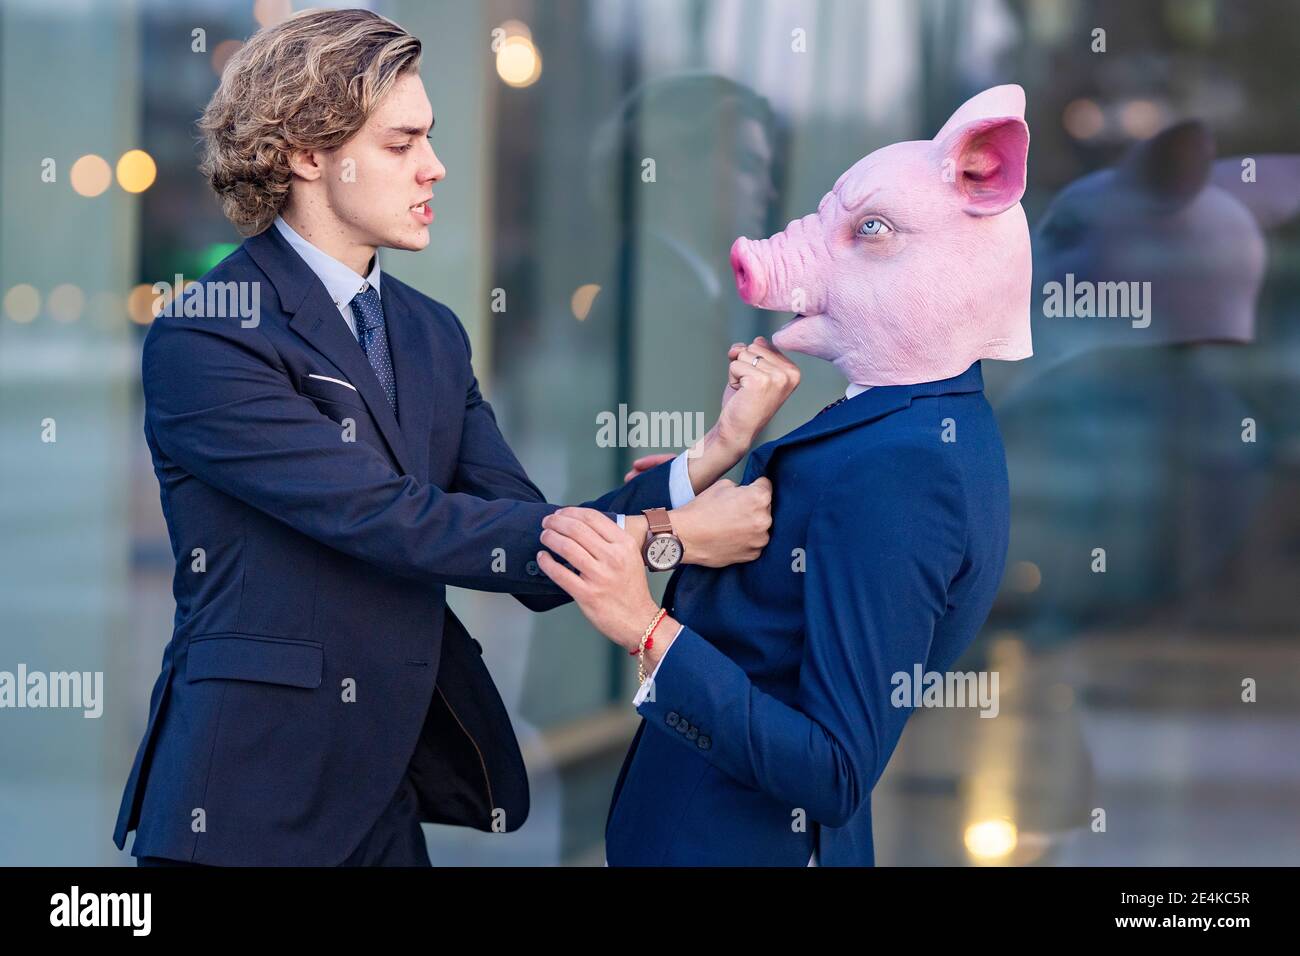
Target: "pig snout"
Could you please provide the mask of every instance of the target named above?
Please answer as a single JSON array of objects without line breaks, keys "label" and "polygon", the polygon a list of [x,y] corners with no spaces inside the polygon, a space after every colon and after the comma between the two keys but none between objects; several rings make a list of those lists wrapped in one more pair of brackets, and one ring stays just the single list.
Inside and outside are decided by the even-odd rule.
[{"label": "pig snout", "polygon": [[766,271],[760,264],[754,247],[758,244],[742,236],[734,242],[730,254],[730,260],[736,283],[737,291],[741,299],[749,305],[759,306],[766,294]]},{"label": "pig snout", "polygon": [[740,298],[749,305],[776,311],[793,311],[810,314],[820,311],[821,283],[818,273],[824,259],[824,245],[815,215],[790,223],[786,230],[768,239],[753,240],[742,237],[736,240],[731,249],[730,260]]}]

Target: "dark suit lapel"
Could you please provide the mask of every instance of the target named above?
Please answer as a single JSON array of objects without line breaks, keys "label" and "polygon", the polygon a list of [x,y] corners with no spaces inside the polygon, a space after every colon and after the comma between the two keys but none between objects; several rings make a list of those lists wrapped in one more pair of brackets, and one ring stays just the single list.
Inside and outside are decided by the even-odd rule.
[{"label": "dark suit lapel", "polygon": [[[750,453],[740,484],[747,485],[764,475],[775,454],[782,449],[848,428],[878,419],[910,404],[912,393],[911,386],[889,386],[871,389],[817,416],[783,436],[760,446]],[[679,565],[666,585],[663,606],[673,608],[682,576],[689,573],[687,565]]]},{"label": "dark suit lapel", "polygon": [[751,452],[741,484],[747,484],[763,475],[774,454],[781,449],[876,420],[908,405],[911,400],[911,386],[881,386],[862,393],[811,419],[785,435],[758,447]]},{"label": "dark suit lapel", "polygon": [[[911,386],[891,386],[869,390],[811,419],[784,436],[759,446],[750,453],[741,482],[744,486],[763,476],[775,453],[783,448],[882,417],[911,403]],[[681,577],[687,573],[687,565],[679,565],[666,585],[663,606],[671,608],[674,604]]]},{"label": "dark suit lapel", "polygon": [[[764,475],[774,456],[780,450],[857,426],[870,424],[908,406],[915,396],[980,391],[983,387],[981,365],[977,360],[965,372],[945,380],[911,385],[877,386],[859,394],[814,417],[785,435],[756,448],[750,454],[741,483],[748,484]],[[673,573],[665,589],[663,606],[672,608],[681,578],[687,571],[688,565],[681,565]]]},{"label": "dark suit lapel", "polygon": [[978,360],[964,372],[945,380],[909,385],[877,386],[859,394],[814,417],[784,436],[762,445],[751,453],[742,484],[748,483],[764,473],[774,453],[789,446],[816,439],[849,428],[870,423],[908,406],[915,396],[983,390],[982,373]]},{"label": "dark suit lapel", "polygon": [[[316,275],[288,244],[274,226],[245,241],[246,249],[274,284],[284,310],[291,315],[290,327],[340,370],[357,389],[378,426],[403,473],[415,475],[407,445],[377,377],[364,352]],[[390,334],[394,323],[386,320]],[[395,368],[400,390],[400,372]]]},{"label": "dark suit lapel", "polygon": [[376,375],[359,343],[348,328],[322,285],[317,281],[316,288],[309,292],[290,323],[290,327],[339,368],[357,388],[378,425],[389,447],[404,473],[415,475],[401,430]]},{"label": "dark suit lapel", "polygon": [[430,444],[433,427],[433,414],[439,395],[438,389],[446,384],[439,379],[436,364],[438,353],[431,339],[428,324],[412,312],[396,284],[381,278],[381,295],[396,383],[401,432],[411,456],[420,469],[417,476],[426,482],[429,478]]}]

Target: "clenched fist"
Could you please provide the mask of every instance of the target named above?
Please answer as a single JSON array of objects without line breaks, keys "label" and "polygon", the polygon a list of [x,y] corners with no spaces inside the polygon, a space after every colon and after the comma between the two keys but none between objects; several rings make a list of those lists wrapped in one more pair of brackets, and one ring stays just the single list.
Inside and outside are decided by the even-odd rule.
[{"label": "clenched fist", "polygon": [[[723,392],[721,410],[717,422],[692,448],[687,457],[688,475],[693,489],[698,493],[712,484],[743,458],[754,441],[799,383],[800,373],[797,366],[761,336],[748,345],[736,342],[729,350],[728,383]],[[634,471],[651,464],[649,459],[641,459],[634,467]]]},{"label": "clenched fist", "polygon": [[747,449],[800,383],[800,372],[797,366],[760,335],[749,344],[735,343],[729,351],[728,383],[723,393],[721,411],[716,427],[719,437],[724,444]]},{"label": "clenched fist", "polygon": [[750,484],[739,486],[728,479],[720,479],[683,507],[671,512],[674,530],[682,540],[685,554],[690,563],[713,567],[721,567],[751,561],[758,557],[768,542],[771,523],[772,486],[768,478],[759,478]]}]

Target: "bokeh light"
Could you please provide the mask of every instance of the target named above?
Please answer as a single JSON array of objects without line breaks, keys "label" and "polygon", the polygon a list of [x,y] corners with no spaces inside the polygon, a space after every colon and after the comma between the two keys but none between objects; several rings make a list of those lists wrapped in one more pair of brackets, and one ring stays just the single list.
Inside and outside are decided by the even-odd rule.
[{"label": "bokeh light", "polygon": [[254,20],[263,28],[276,24],[289,17],[293,13],[291,0],[255,0],[253,11]]},{"label": "bokeh light", "polygon": [[56,321],[68,323],[78,320],[84,311],[85,303],[85,297],[80,287],[71,283],[66,283],[58,285],[50,292],[47,302],[47,311]]},{"label": "bokeh light", "polygon": [[205,273],[213,268],[238,248],[238,243],[214,243],[207,246],[200,255],[199,269],[200,273]]},{"label": "bokeh light", "polygon": [[571,309],[575,317],[581,322],[586,319],[597,296],[601,290],[601,286],[597,284],[584,284],[576,289],[571,298]]},{"label": "bokeh light", "polygon": [[95,154],[88,154],[79,158],[73,165],[70,172],[70,181],[73,189],[82,196],[91,197],[97,196],[107,190],[112,180],[112,171],[107,161]]},{"label": "bokeh light", "polygon": [[145,150],[133,149],[123,154],[118,161],[116,168],[117,181],[124,190],[130,193],[139,193],[149,188],[156,179],[157,167],[152,157]]},{"label": "bokeh light", "polygon": [[1042,581],[1041,569],[1035,563],[1028,561],[1018,561],[1009,569],[1006,580],[1009,586],[1014,590],[1021,593],[1032,593],[1038,589]]},{"label": "bokeh light", "polygon": [[965,829],[964,844],[971,857],[980,862],[992,862],[1008,856],[1015,850],[1018,842],[1018,831],[1014,823],[1007,818],[980,821],[972,824]]},{"label": "bokeh light", "polygon": [[[507,85],[518,88],[530,86],[540,77],[542,66],[541,57],[526,28],[517,21],[508,21],[503,27],[507,34],[501,43],[496,55],[496,69],[499,76]],[[511,33],[512,26],[517,32]]]},{"label": "bokeh light", "polygon": [[1103,112],[1098,104],[1092,100],[1084,98],[1074,100],[1067,105],[1063,113],[1062,122],[1065,129],[1073,138],[1084,140],[1096,137],[1104,129],[1105,121]]},{"label": "bokeh light", "polygon": [[155,303],[157,299],[160,304],[170,298],[169,293],[165,293],[161,296],[154,292],[152,284],[142,283],[132,289],[127,298],[127,311],[131,320],[137,324],[146,325],[151,324],[155,317]]},{"label": "bokeh light", "polygon": [[32,286],[24,283],[15,285],[8,290],[4,298],[4,310],[11,320],[21,323],[28,323],[35,319],[40,309],[40,293]]},{"label": "bokeh light", "polygon": [[242,41],[231,39],[227,39],[218,44],[212,51],[211,60],[212,69],[217,75],[221,76],[228,62],[242,46]]},{"label": "bokeh light", "polygon": [[1137,99],[1127,103],[1121,108],[1119,116],[1120,124],[1126,135],[1136,139],[1148,139],[1160,130],[1164,122],[1162,112],[1159,106],[1151,100]]}]

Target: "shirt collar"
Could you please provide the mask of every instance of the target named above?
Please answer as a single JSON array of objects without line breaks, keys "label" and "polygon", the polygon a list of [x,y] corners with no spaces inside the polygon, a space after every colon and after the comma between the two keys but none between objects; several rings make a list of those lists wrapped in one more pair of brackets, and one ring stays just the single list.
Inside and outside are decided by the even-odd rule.
[{"label": "shirt collar", "polygon": [[378,252],[373,258],[373,265],[369,274],[364,278],[348,266],[324,252],[297,233],[280,215],[274,219],[275,226],[321,281],[330,297],[339,308],[349,306],[354,296],[371,286],[381,298],[381,274]]},{"label": "shirt collar", "polygon": [[850,399],[872,387],[855,383],[851,383],[846,387],[845,397]]}]

